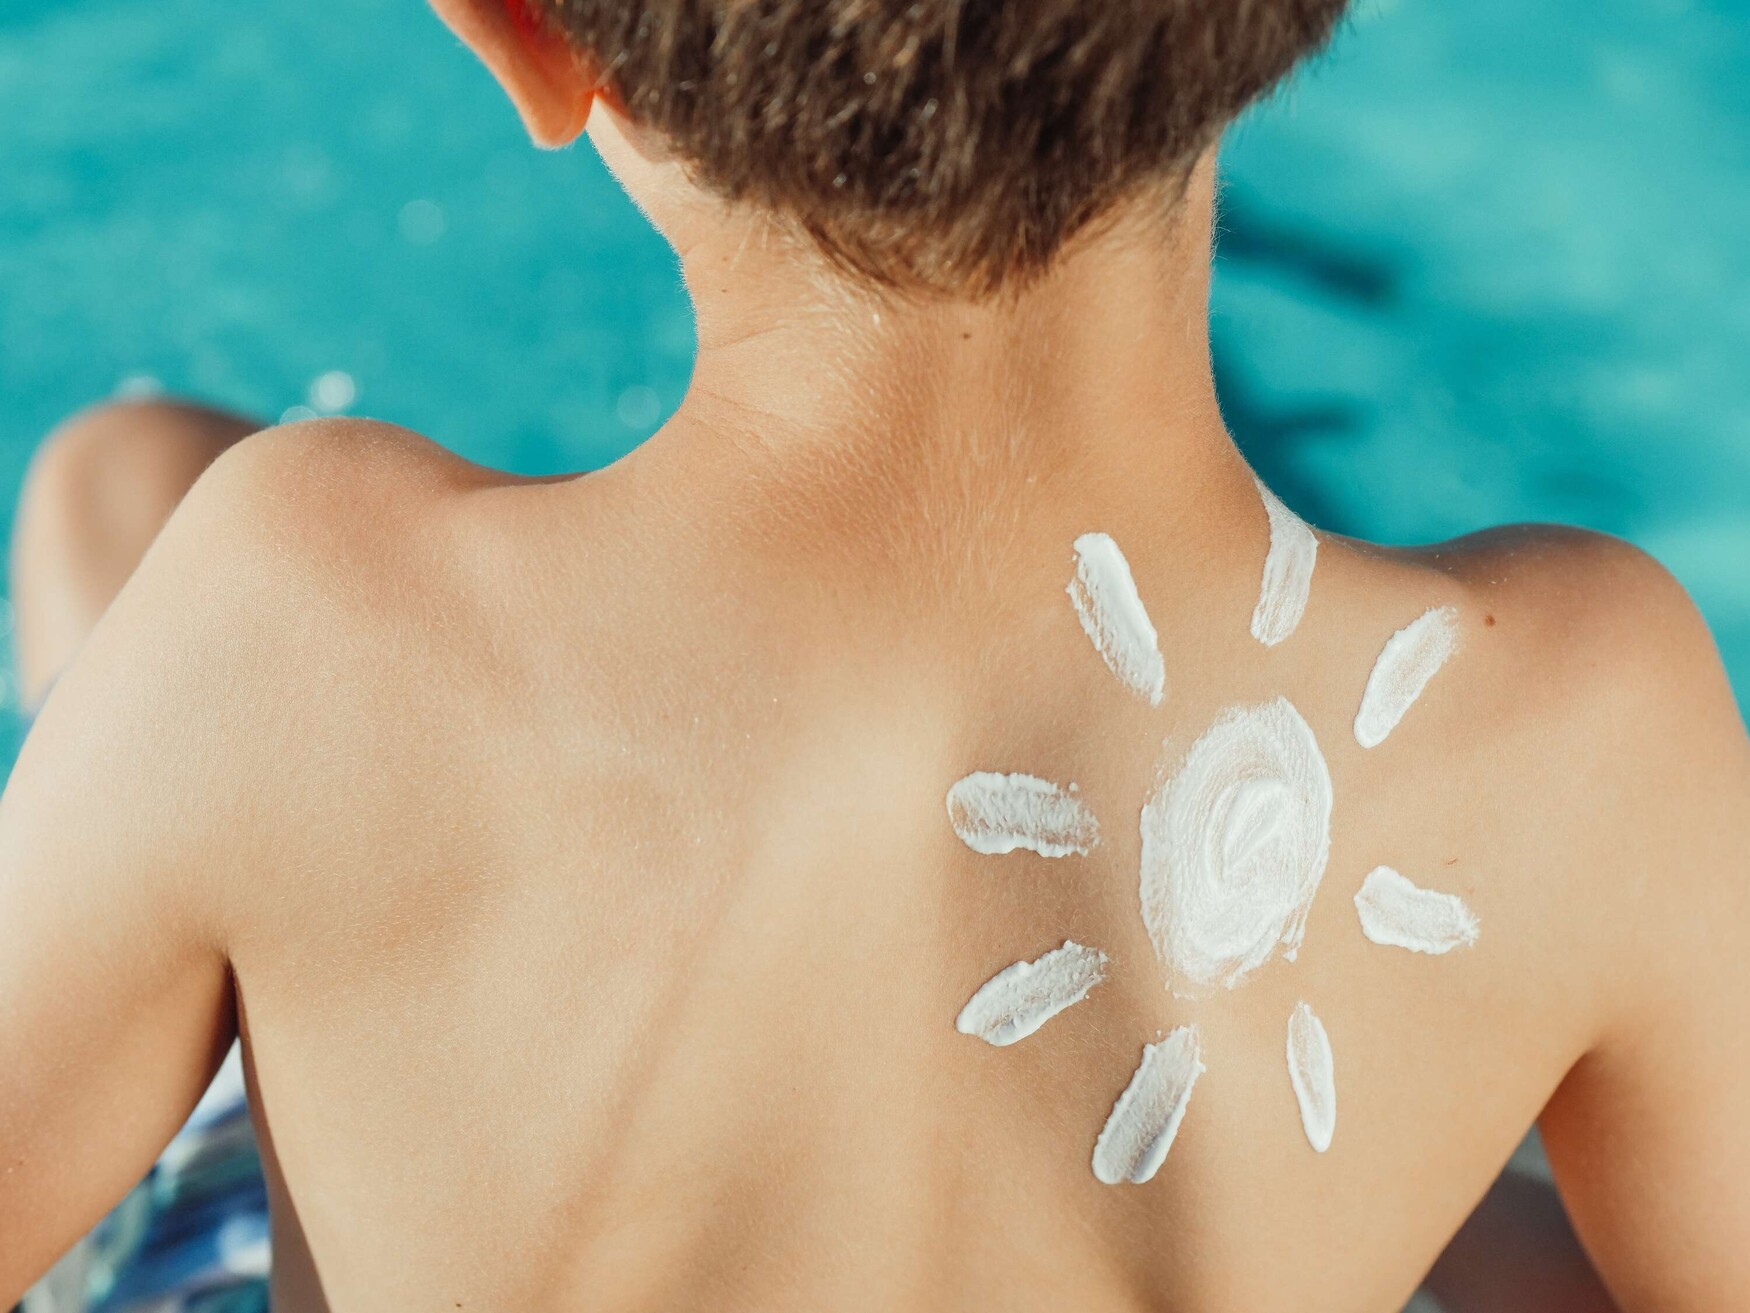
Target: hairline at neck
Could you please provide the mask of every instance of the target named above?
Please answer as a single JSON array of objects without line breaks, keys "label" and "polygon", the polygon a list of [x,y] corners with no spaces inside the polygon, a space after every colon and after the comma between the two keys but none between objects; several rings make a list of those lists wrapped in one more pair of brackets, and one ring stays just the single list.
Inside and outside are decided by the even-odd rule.
[{"label": "hairline at neck", "polygon": [[732,431],[741,447],[774,454],[832,451],[836,461],[909,462],[908,477],[974,462],[1005,470],[1004,481],[1054,480],[1068,470],[1094,483],[1125,483],[1137,469],[1172,467],[1193,481],[1198,468],[1228,484],[1244,473],[1217,405],[1209,353],[1208,300],[1216,175],[1213,149],[1200,160],[1169,208],[1158,192],[1134,197],[1072,244],[1048,270],[1024,287],[983,299],[909,295],[872,287],[840,270],[807,238],[772,216],[716,199],[692,184],[677,160],[630,123],[604,113],[591,134],[608,165],[677,252],[696,317],[698,349],[692,381],[681,409],[651,444],[661,448],[701,433]]}]

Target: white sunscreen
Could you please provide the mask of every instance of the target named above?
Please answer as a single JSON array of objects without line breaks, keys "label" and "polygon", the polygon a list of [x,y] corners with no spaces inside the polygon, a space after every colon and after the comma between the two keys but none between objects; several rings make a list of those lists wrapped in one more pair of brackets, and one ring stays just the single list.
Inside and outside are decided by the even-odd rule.
[{"label": "white sunscreen", "polygon": [[1318,540],[1312,530],[1261,483],[1256,483],[1268,516],[1270,541],[1262,578],[1259,598],[1250,623],[1252,636],[1265,646],[1275,646],[1292,635],[1306,608],[1317,555]]},{"label": "white sunscreen", "polygon": [[1382,743],[1456,649],[1458,633],[1456,609],[1449,606],[1431,609],[1392,636],[1384,646],[1370,674],[1353,728],[1357,742],[1366,749]]},{"label": "white sunscreen", "polygon": [[955,1021],[958,1032],[979,1037],[994,1046],[1006,1046],[1034,1033],[1049,1019],[1085,998],[1089,991],[1104,978],[1105,953],[1070,941],[1032,961],[1012,964],[985,983],[970,999]]},{"label": "white sunscreen", "polygon": [[1146,1045],[1132,1079],[1118,1099],[1097,1140],[1092,1161],[1094,1176],[1104,1184],[1145,1183],[1155,1175],[1173,1144],[1198,1076],[1204,1072],[1196,1026],[1178,1027],[1158,1043]]},{"label": "white sunscreen", "polygon": [[1154,705],[1160,705],[1164,691],[1164,666],[1155,629],[1141,601],[1129,565],[1113,539],[1104,533],[1085,533],[1074,541],[1077,560],[1076,573],[1067,590],[1079,617],[1083,629],[1106,665],[1125,685]]},{"label": "white sunscreen", "polygon": [[1327,1151],[1333,1139],[1336,1120],[1336,1096],[1332,1050],[1324,1027],[1309,1005],[1303,1001],[1297,1004],[1289,1019],[1287,1039],[1287,1058],[1291,1083],[1299,1106],[1304,1132],[1313,1149],[1320,1154]]},{"label": "white sunscreen", "polygon": [[1024,848],[1049,858],[1086,854],[1098,841],[1098,823],[1090,810],[1069,790],[1031,775],[975,772],[956,782],[947,793],[947,808],[954,830],[967,846],[981,854],[998,855]]},{"label": "white sunscreen", "polygon": [[1291,703],[1280,697],[1268,703],[1225,710],[1193,745],[1175,774],[1146,802],[1141,815],[1141,901],[1143,918],[1158,954],[1173,971],[1195,986],[1218,982],[1229,987],[1266,961],[1280,944],[1291,961],[1304,934],[1307,914],[1327,865],[1333,786],[1313,731]]},{"label": "white sunscreen", "polygon": [[1370,872],[1354,899],[1363,932],[1372,943],[1434,955],[1444,954],[1455,948],[1475,944],[1480,932],[1480,921],[1459,896],[1420,888],[1392,868],[1381,866]]}]

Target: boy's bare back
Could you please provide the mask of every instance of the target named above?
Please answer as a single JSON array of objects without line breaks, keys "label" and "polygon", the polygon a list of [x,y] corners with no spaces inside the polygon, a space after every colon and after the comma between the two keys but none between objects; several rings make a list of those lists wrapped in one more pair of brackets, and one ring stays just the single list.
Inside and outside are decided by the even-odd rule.
[{"label": "boy's bare back", "polygon": [[[88,971],[52,980],[13,960],[5,982],[38,1029],[9,1055],[15,1188],[0,1194],[3,1229],[45,1258],[139,1171],[191,1102],[223,1041],[233,990],[278,1209],[277,1277],[285,1307],[382,1308],[1396,1308],[1539,1111],[1571,1208],[1629,1307],[1699,1308],[1742,1286],[1736,1146],[1710,1137],[1746,1080],[1724,1040],[1741,1021],[1747,755],[1705,633],[1674,584],[1615,542],[1537,529],[1404,554],[1323,538],[1304,620],[1274,649],[1249,634],[1269,528],[1243,467],[1214,466],[1193,510],[1163,524],[1153,478],[913,503],[910,533],[882,535],[802,461],[734,461],[683,432],[585,481],[518,483],[466,467],[401,431],[336,422],[263,434],[221,461],[192,497],[47,708],[0,818],[10,917],[44,953],[78,924]],[[1222,709],[1282,696],[1301,710],[1327,759],[1335,793],[1330,859],[1299,954],[1195,999],[1174,997],[1139,914],[1137,816],[1148,794]],[[979,768],[1075,782],[1102,835],[1087,857],[974,854],[956,836],[943,803],[949,784]],[[1094,1142],[1145,1045],[1194,1022],[1206,1063],[1175,1144],[1148,1185],[1103,1185],[1089,1168]],[[1104,668],[1066,595],[1077,533],[1097,526],[1123,545],[1159,635],[1168,692],[1154,709]],[[1107,978],[1083,1001],[1008,1048],[955,1031],[955,1014],[989,976],[1069,940],[1104,950]],[[1383,745],[1363,750],[1351,727],[1372,662],[1395,629],[1437,606],[1457,609],[1459,648]],[[1476,946],[1433,957],[1368,942],[1352,897],[1379,864],[1464,899],[1481,924]],[[1307,1144],[1284,1057],[1285,1019],[1304,1000],[1325,1024],[1335,1056],[1337,1131],[1327,1154]],[[834,462],[835,485],[890,483],[889,457]],[[82,1072],[76,1099],[30,1102],[69,1065]],[[1673,1249],[1696,1255],[1693,1290],[1670,1276]],[[76,1174],[53,1148],[75,1141],[90,1158]]]},{"label": "boy's bare back", "polygon": [[[282,1309],[1396,1310],[1538,1114],[1569,1207],[1624,1310],[1709,1313],[1750,1301],[1747,1002],[1750,998],[1750,748],[1704,625],[1662,571],[1622,544],[1567,531],[1522,529],[1408,553],[1321,537],[1302,618],[1272,646],[1252,633],[1272,540],[1265,501],[1222,424],[1207,354],[1215,131],[1330,29],[1338,0],[1088,6],[1032,0],[983,30],[956,5],[889,5],[888,26],[846,20],[820,39],[883,31],[908,40],[815,58],[813,2],[727,6],[722,30],[675,3],[659,42],[609,0],[569,0],[546,25],[509,0],[437,0],[549,145],[581,130],[682,256],[701,347],[686,403],[638,453],[587,479],[509,480],[381,424],[321,422],[256,435],[219,460],[190,494],[48,701],[0,805],[0,1302],[34,1278],[150,1166],[239,1032],[275,1207],[275,1280]],[[1282,889],[1222,884],[1291,845],[1298,888],[1242,965],[1186,981],[1173,951],[1181,874],[1144,849],[1177,845],[1244,918]],[[962,1010],[996,975],[1075,944],[1102,979],[1015,1044],[988,1044]],[[1013,849],[956,833],[949,790],[978,772],[1035,777],[1076,838]],[[1213,730],[1264,708],[1294,744],[1299,773],[1255,770],[1178,814],[1163,802]],[[1365,932],[1356,894],[1383,867],[1463,913],[1451,952],[1418,953]],[[1394,635],[1433,611],[1457,641],[1396,724],[1356,723],[1371,673]],[[1091,533],[1111,539],[1102,577],[1132,663],[1069,593]],[[597,47],[625,55],[604,92]],[[670,77],[693,57],[718,80]]]}]

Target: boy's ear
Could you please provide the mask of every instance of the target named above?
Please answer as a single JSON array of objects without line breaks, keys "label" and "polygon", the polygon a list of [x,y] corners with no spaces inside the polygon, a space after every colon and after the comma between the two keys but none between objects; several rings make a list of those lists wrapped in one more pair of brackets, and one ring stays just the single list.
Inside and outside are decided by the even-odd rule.
[{"label": "boy's ear", "polygon": [[432,0],[433,9],[460,39],[473,50],[506,90],[536,145],[557,149],[574,141],[584,130],[598,86],[594,72],[562,36],[534,12],[535,0]]}]

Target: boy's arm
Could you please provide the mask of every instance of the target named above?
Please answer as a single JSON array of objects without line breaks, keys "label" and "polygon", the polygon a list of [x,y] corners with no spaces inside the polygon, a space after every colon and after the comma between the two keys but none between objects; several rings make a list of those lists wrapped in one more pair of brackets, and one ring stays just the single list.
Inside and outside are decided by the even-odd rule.
[{"label": "boy's arm", "polygon": [[224,905],[213,859],[246,853],[251,777],[235,745],[248,736],[250,665],[261,662],[235,618],[245,593],[223,539],[225,495],[202,483],[174,518],[44,707],[0,803],[0,1308],[6,1308],[144,1174],[190,1112],[235,1033],[224,937]]},{"label": "boy's arm", "polygon": [[[1573,1069],[1542,1117],[1543,1135],[1566,1202],[1588,1250],[1626,1313],[1707,1313],[1750,1306],[1750,744],[1706,626],[1678,588],[1645,561],[1624,571],[1622,598],[1637,595],[1646,602],[1628,606],[1632,624],[1597,673],[1612,689],[1588,738],[1609,758],[1616,785],[1601,791],[1594,814],[1601,862],[1595,890],[1623,925],[1621,960],[1603,963],[1612,1018],[1598,1044]],[[1597,760],[1573,764],[1581,775],[1597,775]]]}]

